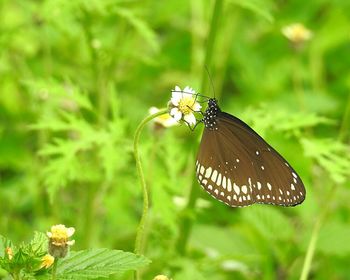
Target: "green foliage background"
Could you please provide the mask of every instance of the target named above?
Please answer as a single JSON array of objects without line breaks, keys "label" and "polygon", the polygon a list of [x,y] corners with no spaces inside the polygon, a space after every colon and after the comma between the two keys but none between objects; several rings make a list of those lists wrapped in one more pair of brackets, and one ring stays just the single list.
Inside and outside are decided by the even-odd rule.
[{"label": "green foliage background", "polygon": [[[152,125],[141,135],[142,160],[151,194],[151,206],[145,255],[153,261],[144,272],[142,279],[151,279],[159,273],[177,279],[298,279],[305,268],[305,256],[313,252],[309,266],[311,279],[349,279],[350,235],[350,155],[349,151],[350,103],[350,2],[345,0],[280,1],[258,0],[241,1],[225,0],[217,27],[212,60],[208,66],[217,97],[223,109],[243,119],[251,125],[288,159],[302,177],[307,189],[307,200],[295,209],[258,205],[235,210],[215,201],[201,190],[195,207],[185,206],[191,187],[200,188],[193,180],[195,156],[200,137],[200,129],[192,133],[184,126],[161,130]],[[46,231],[54,224],[63,223],[76,228],[76,250],[94,247],[103,247],[132,251],[137,227],[142,209],[142,195],[132,153],[133,132],[152,106],[165,107],[170,97],[170,91],[176,84],[182,87],[189,85],[200,91],[204,69],[204,60],[214,1],[186,0],[169,1],[55,0],[38,1],[2,0],[0,4],[0,173],[0,233],[15,242],[29,240],[35,230]],[[315,35],[301,50],[295,50],[281,33],[281,28],[293,22],[303,22]],[[203,95],[212,96],[212,91],[206,81]],[[130,279],[129,274],[114,279]]]}]

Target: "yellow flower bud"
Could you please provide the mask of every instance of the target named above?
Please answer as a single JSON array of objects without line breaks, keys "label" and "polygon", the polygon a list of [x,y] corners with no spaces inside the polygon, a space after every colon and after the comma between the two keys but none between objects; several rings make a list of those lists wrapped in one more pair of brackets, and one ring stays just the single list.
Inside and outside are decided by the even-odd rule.
[{"label": "yellow flower bud", "polygon": [[73,240],[69,240],[69,236],[70,237],[74,234],[75,230],[73,227],[68,228],[67,229],[65,225],[59,224],[60,225],[55,225],[51,227],[51,232],[47,232],[47,236],[49,237],[49,252],[53,257],[57,258],[61,258],[65,257],[68,251],[69,247],[70,246],[71,246],[76,242]]},{"label": "yellow flower bud", "polygon": [[168,276],[163,275],[158,275],[154,277],[153,280],[172,280],[167,277]]},{"label": "yellow flower bud", "polygon": [[42,259],[42,262],[40,268],[44,268],[46,269],[50,267],[54,262],[55,258],[49,254],[45,255]]}]

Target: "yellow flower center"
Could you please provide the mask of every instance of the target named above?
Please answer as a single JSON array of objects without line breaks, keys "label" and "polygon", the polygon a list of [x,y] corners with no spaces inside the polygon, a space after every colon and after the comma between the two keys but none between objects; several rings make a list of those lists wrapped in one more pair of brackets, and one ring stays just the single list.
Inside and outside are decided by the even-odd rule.
[{"label": "yellow flower center", "polygon": [[52,229],[52,238],[55,239],[67,239],[68,237],[68,233],[66,228],[64,227],[57,227]]},{"label": "yellow flower center", "polygon": [[184,96],[179,102],[178,108],[181,113],[185,115],[187,115],[193,112],[193,107],[195,104],[195,99],[191,96]]}]

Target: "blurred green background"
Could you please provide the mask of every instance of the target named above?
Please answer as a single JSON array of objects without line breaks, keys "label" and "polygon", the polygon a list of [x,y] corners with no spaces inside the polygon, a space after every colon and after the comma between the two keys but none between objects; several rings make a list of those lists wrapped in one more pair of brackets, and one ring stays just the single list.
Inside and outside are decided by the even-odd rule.
[{"label": "blurred green background", "polygon": [[[103,247],[133,251],[136,230],[142,210],[142,194],[132,153],[133,136],[136,128],[151,106],[165,107],[176,84],[183,88],[188,85],[208,96],[214,96],[204,67],[207,63],[216,94],[223,109],[249,123],[291,163],[303,179],[307,190],[306,201],[298,207],[288,208],[260,205],[234,209],[215,201],[193,182],[195,158],[201,132],[199,128],[193,133],[184,125],[166,129],[150,124],[141,136],[141,153],[151,197],[151,206],[145,253],[153,262],[144,272],[142,279],[151,279],[158,274],[164,274],[174,279],[299,279],[302,271],[312,279],[350,279],[350,191],[349,187],[350,167],[349,139],[350,111],[350,2],[346,0],[278,0],[225,0],[218,12],[217,26],[211,24],[215,1],[202,0],[136,1],[98,0],[82,1],[48,0],[44,1],[0,0],[0,117],[0,233],[16,242],[30,239],[34,230],[46,231],[54,224],[62,223],[76,228],[74,250],[92,247]],[[296,46],[282,34],[281,29],[294,22],[300,22],[313,32],[312,38]],[[199,189],[196,206],[186,205],[191,187]],[[207,40],[210,29],[216,35]],[[212,57],[205,61],[205,56],[212,51]]]}]

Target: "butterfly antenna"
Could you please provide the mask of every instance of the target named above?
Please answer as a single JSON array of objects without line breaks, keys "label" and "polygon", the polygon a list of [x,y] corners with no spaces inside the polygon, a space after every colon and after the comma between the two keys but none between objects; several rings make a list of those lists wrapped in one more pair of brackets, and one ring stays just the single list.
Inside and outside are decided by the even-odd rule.
[{"label": "butterfly antenna", "polygon": [[216,98],[216,96],[214,86],[213,81],[208,68],[206,64],[205,67],[205,69],[208,75],[210,82],[212,90],[214,94],[214,98]]}]

